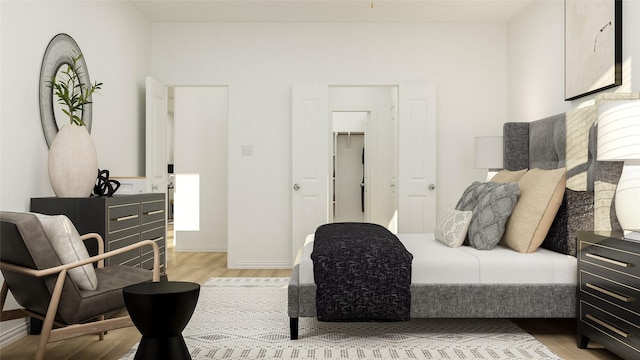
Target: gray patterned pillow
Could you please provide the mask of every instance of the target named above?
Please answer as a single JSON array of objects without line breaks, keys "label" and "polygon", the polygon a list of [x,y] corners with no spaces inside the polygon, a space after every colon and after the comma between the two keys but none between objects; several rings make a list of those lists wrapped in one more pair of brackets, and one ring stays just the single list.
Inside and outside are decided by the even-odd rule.
[{"label": "gray patterned pillow", "polygon": [[476,206],[479,200],[485,192],[491,190],[496,184],[488,182],[482,182],[476,181],[466,188],[458,202],[455,208],[457,210],[466,211],[473,210]]},{"label": "gray patterned pillow", "polygon": [[445,244],[450,247],[455,248],[462,245],[466,237],[468,228],[472,218],[473,212],[471,211],[462,211],[451,209],[446,212],[437,222],[434,232],[435,239]]},{"label": "gray patterned pillow", "polygon": [[489,190],[482,195],[473,211],[474,214],[468,232],[470,245],[479,250],[492,250],[500,241],[504,232],[506,224],[516,204],[520,190],[518,183],[513,183],[493,183]]}]

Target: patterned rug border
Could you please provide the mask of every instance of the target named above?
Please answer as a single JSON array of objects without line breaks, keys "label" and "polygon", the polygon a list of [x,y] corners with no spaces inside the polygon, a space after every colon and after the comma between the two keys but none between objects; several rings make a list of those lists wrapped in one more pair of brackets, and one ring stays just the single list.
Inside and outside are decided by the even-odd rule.
[{"label": "patterned rug border", "polygon": [[[196,312],[183,334],[193,360],[218,359],[448,359],[545,359],[562,360],[559,356],[508,319],[417,319],[401,323],[331,323],[319,322],[314,318],[300,318],[300,340],[290,341],[287,311],[287,289],[289,277],[212,277],[203,284]],[[122,360],[130,360],[134,358],[137,345],[123,355]]]},{"label": "patterned rug border", "polygon": [[211,277],[201,286],[206,287],[218,287],[227,286],[236,287],[240,286],[244,287],[263,286],[265,287],[270,286],[288,286],[289,281],[289,277]]}]

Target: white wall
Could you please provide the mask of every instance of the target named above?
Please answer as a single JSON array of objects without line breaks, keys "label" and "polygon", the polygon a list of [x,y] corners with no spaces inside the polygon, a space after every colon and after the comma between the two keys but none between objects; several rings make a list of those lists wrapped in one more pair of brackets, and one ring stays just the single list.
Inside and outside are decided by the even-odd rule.
[{"label": "white wall", "polygon": [[[59,1],[2,1],[0,3],[1,92],[0,109],[0,209],[4,211],[28,211],[30,197],[53,196],[47,173],[47,147],[41,126],[38,104],[38,87],[41,62],[48,43],[57,33],[67,33],[75,39],[84,54],[91,80],[105,83],[100,95],[94,95],[92,138],[96,145],[100,168],[108,168],[113,176],[144,176],[144,89],[145,77],[150,71],[151,24],[128,2],[98,1],[87,2]],[[0,343],[10,341],[15,329],[25,323],[20,321],[1,323]]]},{"label": "white wall", "polygon": [[[589,103],[596,95],[591,95],[572,101],[564,101],[564,0],[538,0],[533,2],[516,18],[508,24],[508,94],[508,121],[530,121],[565,112]],[[623,85],[604,91],[624,93],[640,91],[640,21],[640,0],[624,0],[623,5]]]},{"label": "white wall", "polygon": [[[402,83],[432,83],[436,85],[438,104],[438,214],[453,207],[467,184],[484,177],[482,169],[473,169],[473,136],[499,135],[506,118],[507,24],[480,23],[384,24],[293,24],[181,24],[153,23],[152,63],[153,75],[170,85],[228,85],[230,110],[229,136],[229,241],[233,243],[234,255],[228,264],[233,267],[286,267],[290,265],[291,223],[291,90],[293,84],[364,85],[392,85]],[[241,145],[253,145],[254,156],[241,157]]]}]

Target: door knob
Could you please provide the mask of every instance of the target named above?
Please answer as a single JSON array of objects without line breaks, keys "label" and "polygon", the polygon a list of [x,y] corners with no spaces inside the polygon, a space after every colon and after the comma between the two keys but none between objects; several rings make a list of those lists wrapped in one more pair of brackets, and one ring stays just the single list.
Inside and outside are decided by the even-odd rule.
[{"label": "door knob", "polygon": [[293,189],[297,191],[298,190],[300,189],[300,185],[298,184],[294,184],[293,187]]},{"label": "door knob", "polygon": [[432,191],[435,190],[436,187],[435,184],[429,184],[428,189]]}]

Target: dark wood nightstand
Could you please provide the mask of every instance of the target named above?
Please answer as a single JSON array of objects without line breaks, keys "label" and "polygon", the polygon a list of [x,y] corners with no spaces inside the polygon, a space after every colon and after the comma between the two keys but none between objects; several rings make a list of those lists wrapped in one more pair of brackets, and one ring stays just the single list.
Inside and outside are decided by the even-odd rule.
[{"label": "dark wood nightstand", "polygon": [[578,278],[579,286],[577,300],[577,340],[579,348],[586,348],[589,340],[593,340],[625,359],[640,359],[640,242],[623,238],[622,234],[606,232],[579,232],[578,237]]}]

